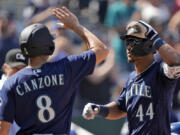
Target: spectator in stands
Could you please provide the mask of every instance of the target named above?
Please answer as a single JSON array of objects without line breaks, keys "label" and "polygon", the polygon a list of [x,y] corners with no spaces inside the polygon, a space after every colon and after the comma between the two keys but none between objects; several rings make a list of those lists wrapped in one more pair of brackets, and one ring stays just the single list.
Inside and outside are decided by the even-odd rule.
[{"label": "spectator in stands", "polygon": [[43,11],[49,7],[49,0],[29,0],[26,7],[24,8],[23,12],[23,16],[25,19],[29,19],[34,16],[34,15]]},{"label": "spectator in stands", "polygon": [[[151,18],[156,18],[156,20],[163,23],[163,24],[168,22],[170,18],[170,13],[169,8],[161,1],[163,0],[147,0],[142,3],[143,2],[137,2],[140,9],[140,11],[141,19],[147,22],[147,23],[151,22],[149,21],[153,19]],[[137,0],[140,1],[142,0]]]},{"label": "spectator in stands", "polygon": [[120,33],[121,33],[125,30],[125,26],[126,24],[131,18],[136,11],[138,11],[138,8],[133,0],[118,0],[118,1],[113,3],[108,7],[104,23],[109,29],[108,36],[111,43],[111,47],[114,49],[115,53],[115,57],[117,66],[121,75],[132,70],[132,65],[127,62],[126,49],[123,41],[120,39],[119,34]]},{"label": "spectator in stands", "polygon": [[[9,12],[4,10],[0,10],[0,66],[1,68],[4,62],[6,53],[11,49],[16,48],[20,47],[18,45],[18,40],[16,30],[16,25],[13,19],[13,17],[12,13]],[[3,72],[0,72],[0,76],[2,73]]]}]

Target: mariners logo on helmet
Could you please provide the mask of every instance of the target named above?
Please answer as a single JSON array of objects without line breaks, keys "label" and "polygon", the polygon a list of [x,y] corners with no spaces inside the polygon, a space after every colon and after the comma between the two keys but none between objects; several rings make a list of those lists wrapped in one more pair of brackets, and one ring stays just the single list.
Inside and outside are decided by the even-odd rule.
[{"label": "mariners logo on helmet", "polygon": [[20,47],[24,56],[29,57],[33,57],[43,55],[51,55],[54,51],[55,46],[54,45],[53,38],[50,33],[48,29],[45,25],[41,24],[37,23],[39,24],[33,24],[27,27],[21,32],[19,40]]}]

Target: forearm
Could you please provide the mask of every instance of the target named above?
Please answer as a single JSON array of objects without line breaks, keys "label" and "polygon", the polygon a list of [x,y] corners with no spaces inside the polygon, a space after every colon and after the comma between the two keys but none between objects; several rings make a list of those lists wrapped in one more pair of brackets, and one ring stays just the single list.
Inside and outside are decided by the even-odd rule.
[{"label": "forearm", "polygon": [[101,41],[92,33],[87,29],[81,25],[80,25],[78,26],[77,26],[74,28],[72,30],[81,37],[86,44],[88,49],[93,50],[95,52],[96,56],[96,64],[98,64],[103,60],[105,59],[109,52],[109,50],[105,44]]},{"label": "forearm", "polygon": [[77,34],[84,40],[86,44],[88,49],[90,49],[94,51],[96,56],[96,64],[98,64],[104,60],[108,54],[109,53],[109,49],[106,46],[106,45],[101,42],[97,37],[84,27],[81,25],[80,25],[78,20],[76,16],[72,13],[65,7],[60,7],[62,8],[57,8],[53,10],[53,14],[63,23],[59,23],[59,26],[73,30],[76,34]]},{"label": "forearm", "polygon": [[[99,66],[98,65],[94,71],[93,75],[89,76],[89,79],[90,77],[93,81],[97,81],[98,78],[98,81],[100,81],[104,79],[107,74],[109,74],[112,69],[113,69],[115,60],[114,59],[115,55],[113,51],[114,50],[110,50],[109,54],[106,59],[104,63]],[[96,79],[97,80],[94,80],[94,76]]]},{"label": "forearm", "polygon": [[9,133],[5,131],[0,129],[0,135],[9,135]]},{"label": "forearm", "polygon": [[106,119],[113,120],[119,119],[125,117],[127,114],[119,109],[116,103],[114,102],[112,102],[108,104],[107,105],[109,109],[109,113],[107,117],[106,118]]},{"label": "forearm", "polygon": [[164,62],[170,66],[175,65],[180,65],[180,53],[174,49],[174,48],[169,45],[169,44],[166,43],[160,47],[158,51]]},{"label": "forearm", "polygon": [[9,130],[11,123],[3,121],[0,121],[0,135],[8,135],[9,134]]},{"label": "forearm", "polygon": [[83,110],[82,116],[86,119],[91,120],[89,119],[94,119],[95,117],[95,115],[97,115],[101,116],[106,119],[113,120],[119,119],[127,115],[126,114],[126,113],[122,111],[118,108],[118,106],[116,102],[112,102],[106,105],[100,105],[92,103],[90,103],[86,104]]},{"label": "forearm", "polygon": [[109,111],[108,115],[104,118],[106,119],[113,120],[115,120],[125,117],[127,114],[119,109],[116,103],[117,102],[112,102],[104,106],[108,107]]}]

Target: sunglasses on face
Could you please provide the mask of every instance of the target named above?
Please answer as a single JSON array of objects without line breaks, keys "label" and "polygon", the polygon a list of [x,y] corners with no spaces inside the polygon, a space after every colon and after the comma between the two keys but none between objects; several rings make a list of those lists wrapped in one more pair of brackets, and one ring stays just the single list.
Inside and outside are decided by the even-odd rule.
[{"label": "sunglasses on face", "polygon": [[135,38],[128,38],[125,40],[125,44],[128,45],[133,45],[138,44],[136,45],[141,44],[146,41],[145,39]]}]

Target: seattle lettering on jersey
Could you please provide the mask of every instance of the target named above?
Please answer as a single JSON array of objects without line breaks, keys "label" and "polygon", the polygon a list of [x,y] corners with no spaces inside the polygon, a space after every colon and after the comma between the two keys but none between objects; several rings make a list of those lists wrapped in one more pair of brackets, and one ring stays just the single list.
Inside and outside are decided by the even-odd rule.
[{"label": "seattle lettering on jersey", "polygon": [[151,90],[150,86],[143,84],[145,83],[140,84],[136,83],[133,83],[129,91],[126,92],[126,105],[130,97],[135,96],[141,96],[149,98],[151,98]]},{"label": "seattle lettering on jersey", "polygon": [[64,85],[64,75],[62,74],[54,74],[56,75],[52,75],[50,76],[46,75],[46,76],[33,79],[27,82],[26,81],[21,84],[17,85],[16,87],[16,91],[19,96],[23,96],[23,95],[33,91],[34,90],[39,90],[41,89],[55,86]]}]

